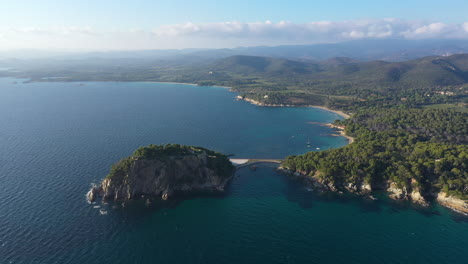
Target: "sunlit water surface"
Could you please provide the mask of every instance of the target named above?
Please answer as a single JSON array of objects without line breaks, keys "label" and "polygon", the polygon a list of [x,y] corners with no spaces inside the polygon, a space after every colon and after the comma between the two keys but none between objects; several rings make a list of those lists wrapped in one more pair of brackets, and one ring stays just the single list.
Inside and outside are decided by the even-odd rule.
[{"label": "sunlit water surface", "polygon": [[[353,196],[315,195],[298,183],[276,172],[273,164],[263,164],[255,171],[240,169],[225,194],[211,197],[193,197],[182,202],[172,201],[147,207],[139,201],[122,208],[119,204],[88,204],[84,197],[92,182],[97,182],[105,176],[111,165],[140,146],[151,144],[172,143],[199,145],[241,158],[279,158],[318,149],[338,148],[346,144],[346,138],[332,136],[336,131],[310,122],[328,123],[341,118],[334,113],[312,108],[278,108],[260,107],[234,100],[236,95],[223,88],[151,83],[24,83],[20,80],[0,78],[0,263],[439,263],[468,263],[468,223],[466,218],[438,206],[422,211],[405,203],[396,203],[383,199],[372,201]],[[96,205],[108,210],[108,215],[101,215]]]}]

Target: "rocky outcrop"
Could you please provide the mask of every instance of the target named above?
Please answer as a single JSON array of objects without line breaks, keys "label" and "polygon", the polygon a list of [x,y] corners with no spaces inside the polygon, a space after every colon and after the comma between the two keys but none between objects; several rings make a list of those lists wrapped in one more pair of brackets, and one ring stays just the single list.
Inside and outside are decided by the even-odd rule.
[{"label": "rocky outcrop", "polygon": [[[216,166],[213,165],[213,159],[220,157],[214,157],[205,151],[188,155],[165,156],[153,158],[146,158],[130,157],[125,160],[129,164],[123,169],[118,170],[104,179],[99,186],[93,187],[88,193],[88,199],[91,200],[101,197],[106,200],[124,201],[139,198],[143,196],[158,197],[165,200],[170,198],[179,193],[211,192],[212,191],[223,191],[227,183],[232,177],[234,172],[234,168],[227,158],[222,157],[216,160]],[[222,170],[219,169],[219,162],[227,163],[222,165]]]},{"label": "rocky outcrop", "polygon": [[412,201],[422,206],[426,206],[425,207],[429,206],[429,202],[426,199],[421,193],[418,189],[412,189],[414,190],[410,193],[410,197]]},{"label": "rocky outcrop", "polygon": [[372,190],[372,188],[370,184],[366,183],[362,182],[364,183],[354,184],[356,183],[349,183],[344,187],[347,191],[357,193],[363,194],[367,194],[371,192]]},{"label": "rocky outcrop", "polygon": [[402,188],[398,187],[396,183],[392,182],[390,182],[388,187],[386,191],[390,193],[389,197],[396,200],[408,199],[409,195],[407,194],[409,193],[407,188],[405,187]]},{"label": "rocky outcrop", "polygon": [[[284,168],[280,166],[277,170],[280,172],[295,178],[295,179],[300,181],[305,185],[316,191],[321,192],[329,191],[333,191],[334,190],[334,186],[328,184],[321,181],[316,177],[307,176],[304,172],[300,172],[294,171]],[[332,189],[329,188],[331,187]]]},{"label": "rocky outcrop", "polygon": [[437,196],[437,201],[442,205],[452,209],[459,212],[466,214],[468,214],[468,201],[457,198],[453,196],[451,196],[444,192],[440,192]]},{"label": "rocky outcrop", "polygon": [[317,177],[320,173],[316,173],[315,175],[309,175],[305,172],[288,170],[288,169],[280,167],[279,169],[284,172],[297,178],[301,178],[309,187],[319,192],[331,191],[332,192],[342,192],[339,190],[345,190],[349,192],[361,195],[373,197],[371,194],[375,190],[385,190],[389,193],[389,197],[396,200],[407,200],[412,201],[424,207],[429,206],[429,203],[425,197],[420,191],[419,188],[415,187],[409,189],[405,187],[401,188],[395,182],[384,182],[380,184],[376,184],[372,185],[364,182],[356,183],[348,183],[338,186],[332,183],[324,181]]},{"label": "rocky outcrop", "polygon": [[429,195],[423,195],[421,192],[420,188],[416,187],[416,181],[412,180],[411,185],[413,187],[407,188],[409,187],[399,187],[396,183],[392,182],[389,182],[388,185],[387,192],[391,193],[389,197],[396,200],[409,200],[414,202],[415,203],[425,207],[429,206],[429,203],[425,197]]}]

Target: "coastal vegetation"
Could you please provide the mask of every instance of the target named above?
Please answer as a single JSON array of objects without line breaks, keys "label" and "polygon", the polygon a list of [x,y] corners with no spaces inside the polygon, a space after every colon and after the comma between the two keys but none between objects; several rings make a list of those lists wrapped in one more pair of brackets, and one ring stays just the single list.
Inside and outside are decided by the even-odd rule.
[{"label": "coastal vegetation", "polygon": [[345,126],[345,133],[356,138],[355,142],[345,147],[318,152],[311,152],[301,155],[288,157],[283,163],[283,167],[318,179],[339,189],[344,190],[350,185],[357,186],[368,184],[374,189],[383,189],[391,183],[408,192],[417,191],[428,200],[435,197],[441,191],[462,199],[468,199],[468,114],[449,110],[393,109],[362,109],[357,112],[349,119],[342,121],[337,121],[336,125]]},{"label": "coastal vegetation", "polygon": [[207,154],[207,161],[208,168],[215,170],[216,173],[223,176],[229,177],[234,167],[233,166],[226,155],[200,147],[175,144],[156,145],[150,144],[149,146],[141,147],[134,151],[132,155],[121,160],[112,166],[110,171],[106,178],[114,178],[127,173],[131,167],[135,160],[161,160],[174,159],[175,157],[192,156],[200,154]]}]

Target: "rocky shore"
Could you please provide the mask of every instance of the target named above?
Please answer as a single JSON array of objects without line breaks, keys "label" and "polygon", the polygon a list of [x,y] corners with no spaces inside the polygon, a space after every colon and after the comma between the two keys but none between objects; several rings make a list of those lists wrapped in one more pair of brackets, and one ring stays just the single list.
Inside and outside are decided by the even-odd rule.
[{"label": "rocky shore", "polygon": [[302,181],[302,182],[313,190],[319,192],[336,192],[340,193],[344,190],[355,194],[373,198],[372,191],[383,190],[389,193],[389,197],[395,200],[405,200],[413,202],[421,206],[426,207],[430,205],[430,200],[434,200],[446,207],[461,213],[468,215],[468,201],[451,196],[444,192],[434,193],[423,193],[416,187],[411,188],[399,187],[396,183],[388,181],[374,186],[363,182],[358,184],[349,183],[342,186],[337,186],[331,183],[323,181],[316,175],[312,176],[308,176],[303,172],[293,171],[280,167],[278,170],[295,178]]},{"label": "rocky shore", "polygon": [[438,202],[442,205],[452,209],[463,214],[468,215],[468,201],[464,200],[451,196],[444,192],[440,192],[437,196],[437,202]]},{"label": "rocky shore", "polygon": [[[145,157],[132,156],[115,165],[119,168],[105,178],[98,186],[94,186],[87,194],[88,200],[92,201],[100,197],[105,200],[124,201],[145,197],[160,198],[165,200],[182,193],[215,192],[222,192],[234,173],[234,167],[225,156],[215,156],[211,153],[202,149],[189,154],[179,155],[161,155],[149,158]],[[122,169],[121,162],[127,163]]]}]

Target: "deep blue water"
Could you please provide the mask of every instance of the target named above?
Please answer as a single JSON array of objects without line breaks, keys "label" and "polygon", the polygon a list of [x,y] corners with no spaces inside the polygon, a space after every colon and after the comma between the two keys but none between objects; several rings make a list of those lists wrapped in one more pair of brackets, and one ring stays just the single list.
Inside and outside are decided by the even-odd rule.
[{"label": "deep blue water", "polygon": [[[324,110],[308,108],[276,108],[260,107],[233,100],[236,95],[223,88],[151,83],[14,83],[15,79],[0,79],[0,263],[468,263],[468,219],[439,206],[423,211],[404,203],[397,203],[385,200],[371,201],[356,197],[317,196],[308,191],[300,184],[274,171],[274,165],[265,164],[255,171],[243,169],[238,172],[226,194],[214,197],[193,197],[182,202],[173,201],[148,207],[138,202],[122,208],[118,205],[101,205],[109,210],[109,214],[103,216],[84,199],[91,182],[97,182],[105,176],[111,164],[132,153],[137,147],[149,144],[172,143],[199,145],[242,158],[279,158],[312,150],[342,147],[347,139],[328,135],[336,131],[307,122],[331,122],[340,117]],[[305,146],[309,139],[313,148]]]}]

